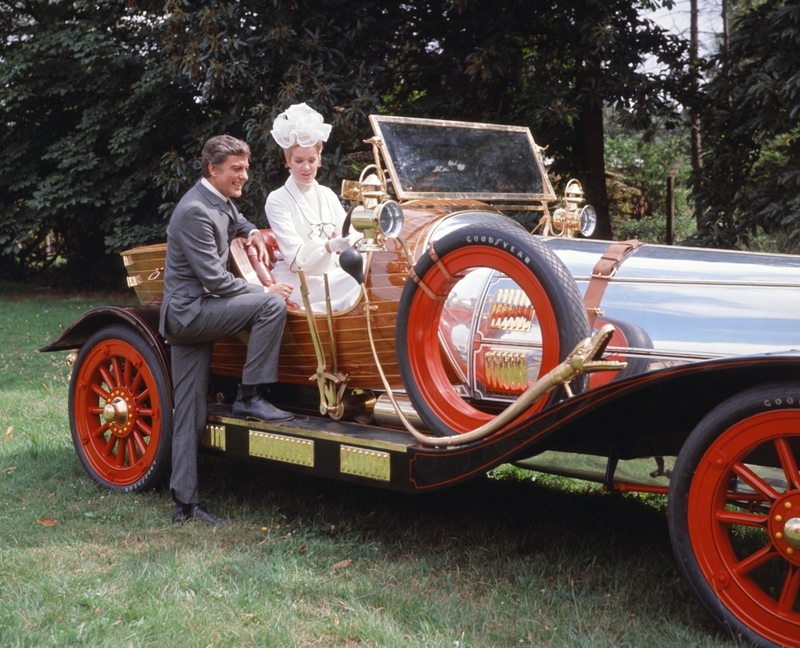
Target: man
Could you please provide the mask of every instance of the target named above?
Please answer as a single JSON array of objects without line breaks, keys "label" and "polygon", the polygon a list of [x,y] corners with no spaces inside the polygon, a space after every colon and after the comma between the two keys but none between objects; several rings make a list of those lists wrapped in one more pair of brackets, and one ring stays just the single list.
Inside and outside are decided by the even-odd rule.
[{"label": "man", "polygon": [[182,198],[172,214],[167,231],[167,252],[164,275],[164,295],[160,315],[160,331],[170,345],[174,390],[174,418],[170,490],[176,506],[171,519],[176,522],[198,519],[213,525],[226,523],[200,506],[197,470],[197,448],[207,419],[207,397],[214,340],[248,329],[250,333],[241,384],[233,408],[234,415],[265,421],[287,420],[294,416],[276,408],[263,397],[263,385],[276,381],[280,344],[286,317],[286,300],[293,288],[287,283],[276,283],[268,288],[249,283],[228,272],[229,247],[233,237],[248,236],[248,245],[255,246],[260,259],[266,262],[267,248],[257,228],[240,215],[230,199],[239,197],[248,178],[250,149],[246,143],[230,136],[223,135],[208,139],[202,151],[203,176]]}]

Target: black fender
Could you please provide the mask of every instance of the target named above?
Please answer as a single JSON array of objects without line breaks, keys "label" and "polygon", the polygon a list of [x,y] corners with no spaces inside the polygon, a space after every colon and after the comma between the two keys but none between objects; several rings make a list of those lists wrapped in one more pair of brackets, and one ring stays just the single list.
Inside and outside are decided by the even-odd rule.
[{"label": "black fender", "polygon": [[413,447],[409,449],[411,481],[417,491],[448,486],[485,472],[502,463],[512,463],[551,450],[625,459],[653,456],[677,456],[692,430],[717,405],[751,386],[779,381],[800,382],[800,352],[731,357],[697,362],[632,376],[586,391],[547,407],[526,420],[518,422],[507,429],[476,442],[455,448]]},{"label": "black fender", "polygon": [[172,394],[172,379],[170,357],[168,345],[158,332],[160,304],[143,305],[122,307],[116,306],[102,306],[87,311],[70,324],[55,340],[40,348],[37,352],[69,351],[81,348],[93,333],[110,324],[123,323],[137,331],[156,354],[161,365],[161,369],[170,386],[170,394]]}]

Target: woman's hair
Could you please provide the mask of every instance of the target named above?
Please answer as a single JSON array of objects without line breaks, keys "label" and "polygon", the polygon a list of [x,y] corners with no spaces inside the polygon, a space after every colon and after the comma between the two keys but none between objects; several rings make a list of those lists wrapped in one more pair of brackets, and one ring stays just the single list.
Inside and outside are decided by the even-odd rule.
[{"label": "woman's hair", "polygon": [[[295,144],[290,147],[282,150],[286,161],[288,162],[290,158],[292,151],[296,148],[302,146],[299,144]],[[318,154],[321,155],[323,148],[323,143],[320,139],[316,144],[312,145],[317,149]]]},{"label": "woman's hair", "polygon": [[207,178],[210,177],[209,164],[219,165],[225,162],[228,156],[245,156],[249,157],[251,153],[247,143],[228,135],[220,135],[211,138],[205,142],[202,152],[202,168],[203,176]]}]

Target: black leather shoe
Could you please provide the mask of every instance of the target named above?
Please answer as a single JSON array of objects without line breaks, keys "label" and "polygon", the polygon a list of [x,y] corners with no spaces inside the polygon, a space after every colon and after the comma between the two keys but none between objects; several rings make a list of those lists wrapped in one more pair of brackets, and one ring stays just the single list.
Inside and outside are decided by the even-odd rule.
[{"label": "black leather shoe", "polygon": [[237,397],[232,407],[232,414],[238,417],[267,422],[282,421],[289,420],[294,418],[294,414],[278,409],[270,403],[261,395],[257,386],[245,385],[240,385],[238,390]]},{"label": "black leather shoe", "polygon": [[195,519],[198,519],[210,525],[215,526],[226,524],[228,521],[223,518],[216,517],[199,504],[189,504],[177,503],[172,515],[172,523],[185,522]]}]

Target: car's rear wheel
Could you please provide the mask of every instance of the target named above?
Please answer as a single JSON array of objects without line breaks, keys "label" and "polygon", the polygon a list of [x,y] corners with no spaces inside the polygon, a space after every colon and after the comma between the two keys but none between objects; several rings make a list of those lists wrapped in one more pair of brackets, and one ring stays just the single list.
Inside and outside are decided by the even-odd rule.
[{"label": "car's rear wheel", "polygon": [[97,482],[111,489],[123,491],[141,491],[156,485],[170,470],[172,414],[168,382],[155,351],[137,332],[123,325],[110,325],[94,333],[81,349],[74,366],[69,391],[69,412],[73,443],[81,463],[88,474]]},{"label": "car's rear wheel", "polygon": [[762,646],[796,646],[800,635],[800,436],[800,385],[774,384],[750,389],[724,402],[703,419],[684,444],[673,471],[668,506],[671,539],[676,557],[693,591],[708,613],[733,635]]},{"label": "car's rear wheel", "polygon": [[[491,420],[495,415],[464,396],[453,384],[453,373],[440,349],[440,328],[444,306],[456,285],[473,270],[489,269],[512,281],[529,301],[526,317],[539,336],[538,357],[521,369],[523,386],[530,384],[560,363],[577,343],[589,335],[588,319],[577,286],[563,263],[544,245],[533,236],[510,223],[499,221],[489,224],[480,224],[455,230],[435,242],[415,265],[412,278],[407,281],[400,301],[397,328],[397,348],[399,368],[409,397],[418,414],[433,433],[442,436],[468,432]],[[544,407],[548,399],[541,399],[526,412],[526,416]],[[574,383],[577,391],[585,381],[582,377]]]}]

